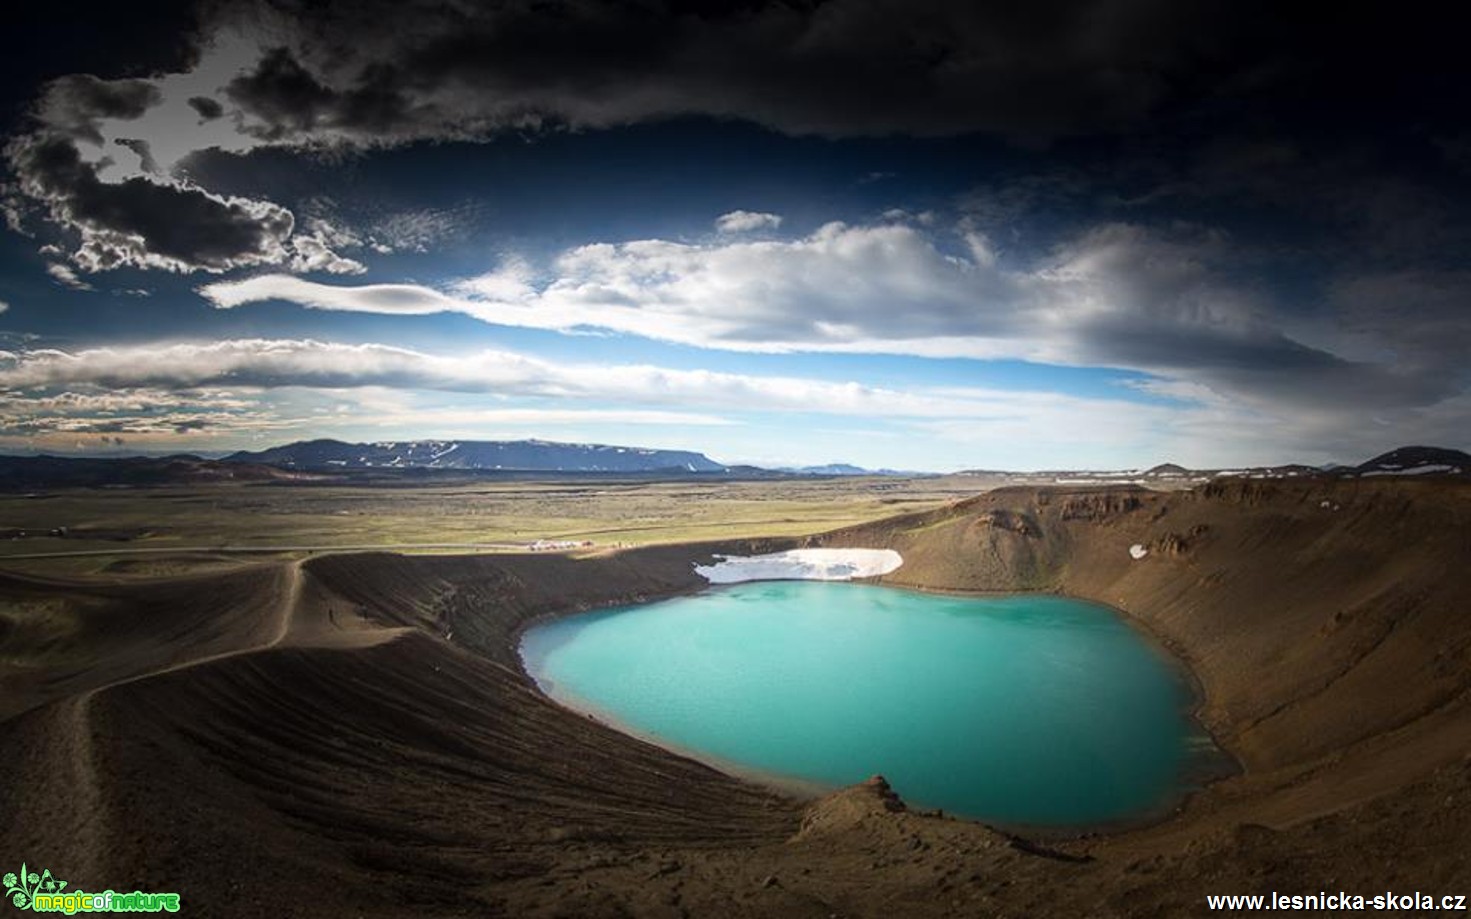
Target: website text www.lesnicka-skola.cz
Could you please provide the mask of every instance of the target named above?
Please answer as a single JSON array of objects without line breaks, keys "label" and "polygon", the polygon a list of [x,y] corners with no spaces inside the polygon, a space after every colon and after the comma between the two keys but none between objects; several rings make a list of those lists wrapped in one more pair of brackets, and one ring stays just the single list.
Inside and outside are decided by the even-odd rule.
[{"label": "website text www.lesnicka-skola.cz", "polygon": [[1254,911],[1289,910],[1400,911],[1410,910],[1425,911],[1448,911],[1471,914],[1467,895],[1438,895],[1386,891],[1371,895],[1358,895],[1341,892],[1331,893],[1297,894],[1211,895],[1206,898],[1208,909],[1215,910]]}]

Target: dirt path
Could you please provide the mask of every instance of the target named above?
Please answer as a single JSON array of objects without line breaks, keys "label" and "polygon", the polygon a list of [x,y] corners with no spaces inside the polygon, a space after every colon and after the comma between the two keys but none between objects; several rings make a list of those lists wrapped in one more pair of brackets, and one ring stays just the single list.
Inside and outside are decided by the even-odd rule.
[{"label": "dirt path", "polygon": [[91,689],[79,697],[85,700],[115,687],[239,656],[260,652],[280,645],[291,633],[301,593],[304,575],[299,561],[282,565],[283,584],[279,588],[280,600],[275,606],[275,623],[269,638],[263,642],[219,653],[202,656],[122,678]]}]

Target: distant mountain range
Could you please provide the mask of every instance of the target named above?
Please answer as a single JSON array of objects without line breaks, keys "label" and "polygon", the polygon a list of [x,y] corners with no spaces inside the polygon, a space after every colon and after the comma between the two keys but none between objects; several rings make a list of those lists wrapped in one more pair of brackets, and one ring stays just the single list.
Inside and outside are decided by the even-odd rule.
[{"label": "distant mountain range", "polygon": [[[211,460],[192,455],[109,458],[38,456],[0,456],[0,491],[18,492],[67,487],[126,487],[233,482],[321,484],[343,483],[387,485],[491,475],[527,478],[546,475],[611,474],[659,477],[708,476],[732,479],[919,474],[867,469],[842,463],[772,470],[751,466],[725,466],[698,452],[591,444],[570,444],[533,440],[504,442],[433,440],[357,444],[315,439]],[[1170,462],[1138,471],[1059,470],[1036,472],[971,470],[957,474],[980,479],[984,488],[1003,484],[1066,485],[1137,484],[1159,488],[1186,487],[1225,477],[1265,479],[1471,476],[1471,455],[1458,450],[1410,445],[1385,453],[1358,465],[1317,467],[1297,464],[1266,467],[1191,469]]]},{"label": "distant mountain range", "polygon": [[780,467],[777,471],[798,475],[821,476],[912,476],[934,474],[919,472],[909,472],[890,469],[869,469],[846,463],[829,463],[829,464],[794,467]]},{"label": "distant mountain range", "polygon": [[1450,474],[1456,475],[1471,474],[1471,455],[1459,450],[1422,446],[1412,446],[1399,448],[1376,457],[1354,468],[1354,472],[1360,476]]},{"label": "distant mountain range", "polygon": [[1057,470],[1021,473],[1003,471],[969,470],[959,474],[968,476],[1003,478],[1011,482],[1031,484],[1093,484],[1192,485],[1224,477],[1259,479],[1287,479],[1313,477],[1347,478],[1416,475],[1471,476],[1471,454],[1452,449],[1423,446],[1406,446],[1382,454],[1355,466],[1332,464],[1321,467],[1298,464],[1273,466],[1206,469],[1189,469],[1173,463],[1163,464],[1144,470],[1101,471],[1085,470]]},{"label": "distant mountain range", "polygon": [[289,469],[320,471],[338,471],[346,469],[427,469],[562,472],[655,472],[720,473],[728,468],[697,452],[592,444],[571,444],[532,440],[506,442],[444,440],[349,443],[333,440],[315,440],[294,443],[257,452],[238,452],[223,458],[227,462],[259,463]]}]

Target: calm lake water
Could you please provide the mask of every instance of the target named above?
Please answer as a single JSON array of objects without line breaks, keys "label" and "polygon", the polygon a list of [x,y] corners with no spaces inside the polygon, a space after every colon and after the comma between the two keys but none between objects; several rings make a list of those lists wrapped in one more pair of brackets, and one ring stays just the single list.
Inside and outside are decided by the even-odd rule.
[{"label": "calm lake water", "polygon": [[521,646],[526,668],[551,697],[657,742],[727,765],[833,788],[882,773],[910,803],[998,823],[1045,825],[1090,824],[1141,815],[1178,797],[1188,750],[1199,737],[1188,715],[1189,695],[1173,666],[1106,607],[1052,596],[961,598],[862,585],[792,581],[742,584],[666,601],[563,618],[529,630]]}]

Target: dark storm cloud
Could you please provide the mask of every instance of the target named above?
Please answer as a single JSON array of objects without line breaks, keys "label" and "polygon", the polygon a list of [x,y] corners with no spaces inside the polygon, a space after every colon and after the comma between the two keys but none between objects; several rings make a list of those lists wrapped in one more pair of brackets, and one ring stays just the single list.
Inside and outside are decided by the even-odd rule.
[{"label": "dark storm cloud", "polygon": [[153,173],[158,173],[158,165],[151,152],[151,146],[146,140],[134,138],[118,138],[115,143],[132,151],[139,159],[139,166],[144,172]]},{"label": "dark storm cloud", "polygon": [[78,230],[82,244],[72,258],[87,271],[105,270],[127,264],[181,271],[219,271],[241,265],[278,262],[283,258],[283,243],[294,227],[291,213],[267,202],[221,197],[188,185],[160,183],[136,176],[113,184],[99,180],[96,167],[83,161],[74,143],[62,136],[29,137],[13,145],[8,154],[27,195],[48,205],[54,221]]},{"label": "dark storm cloud", "polygon": [[[113,137],[113,143],[134,153],[141,173],[111,182],[100,175],[115,162],[107,156],[92,161],[83,155],[83,146],[106,146],[102,126],[109,122],[134,122],[164,100],[156,83],[140,79],[105,80],[83,74],[64,76],[49,83],[32,109],[32,132],[13,138],[3,151],[19,193],[40,206],[52,223],[75,232],[81,241],[69,258],[81,271],[96,272],[124,266],[215,272],[257,264],[288,264],[299,270],[359,271],[362,265],[336,255],[321,238],[290,240],[295,220],[287,209],[267,201],[217,195],[195,185],[163,176],[148,137]],[[49,271],[65,284],[87,289],[69,266],[52,264]],[[7,188],[6,222],[20,228],[25,214]],[[202,113],[223,107],[209,101],[190,100],[191,107]]]},{"label": "dark storm cloud", "polygon": [[1432,405],[1460,391],[1462,383],[1438,367],[1427,373],[1421,368],[1352,361],[1296,341],[1276,331],[1262,329],[1240,334],[1223,334],[1217,330],[1191,329],[1165,323],[1131,323],[1104,322],[1087,324],[1077,332],[1093,359],[1105,365],[1144,368],[1177,379],[1190,379],[1222,393],[1263,404],[1308,408],[1351,407],[1356,410]]},{"label": "dark storm cloud", "polygon": [[217,119],[223,116],[224,112],[223,105],[212,98],[201,96],[188,98],[187,104],[197,112],[202,120],[208,121]]},{"label": "dark storm cloud", "polygon": [[939,136],[982,130],[1031,141],[1135,126],[1203,68],[1238,68],[1228,55],[1245,28],[1229,3],[1180,4],[1154,0],[987,5],[915,0],[867,2],[706,4],[569,2],[469,5],[380,1],[357,4],[278,4],[230,9],[223,19],[294,39],[291,47],[272,47],[255,72],[231,84],[229,95],[256,122],[251,129],[271,138],[298,136],[319,126],[417,136],[466,136],[503,126],[548,123],[599,128],[685,114],[748,119],[787,133],[835,136],[903,134]]},{"label": "dark storm cloud", "polygon": [[101,119],[136,119],[162,99],[158,88],[146,80],[102,80],[89,74],[74,74],[57,79],[50,83],[40,104],[41,117],[52,130],[70,137],[100,145],[104,142],[97,126]]},{"label": "dark storm cloud", "polygon": [[1327,135],[1373,122],[1454,125],[1445,105],[1465,69],[1455,33],[1430,16],[1391,16],[1338,9],[1330,18],[1257,0],[1180,3],[1167,0],[1038,0],[1029,4],[913,0],[687,3],[670,0],[618,3],[601,0],[524,0],[481,5],[420,0],[370,0],[335,3],[278,1],[219,6],[216,27],[257,34],[268,54],[232,92],[261,132],[287,138],[323,125],[403,136],[471,136],[511,125],[559,124],[602,127],[687,115],[744,119],[787,133],[837,137],[987,133],[1027,142],[1141,131],[1196,139],[1289,129]]},{"label": "dark storm cloud", "polygon": [[1396,364],[1408,368],[1425,368],[1442,373],[1448,384],[1463,386],[1471,382],[1471,370],[1465,359],[1471,352],[1471,272],[1457,266],[1441,270],[1365,271],[1342,278],[1330,294],[1346,332],[1392,350]]},{"label": "dark storm cloud", "polygon": [[297,61],[286,48],[276,48],[267,53],[255,70],[232,81],[225,89],[226,95],[252,118],[245,129],[265,140],[298,139],[312,140],[314,130],[335,129],[361,135],[391,135],[410,126],[410,102],[395,85],[400,79],[392,66],[370,65],[362,71],[359,85],[343,93],[327,87]]},{"label": "dark storm cloud", "polygon": [[296,61],[286,49],[278,48],[268,53],[252,73],[237,78],[228,85],[226,93],[237,105],[271,127],[261,134],[268,138],[311,131],[329,108],[333,107],[336,95]]},{"label": "dark storm cloud", "polygon": [[[684,116],[742,119],[790,134],[834,137],[991,135],[1026,145],[1131,140],[1094,161],[1121,176],[1153,171],[1153,185],[1125,195],[1160,202],[1245,193],[1290,197],[1298,186],[1286,172],[1314,169],[1325,141],[1340,141],[1344,124],[1369,137],[1385,119],[1414,118],[1442,164],[1463,130],[1447,126],[1445,107],[1426,100],[1444,96],[1458,51],[1433,23],[1402,16],[1386,22],[1342,11],[1326,21],[1258,2],[1142,0],[1050,0],[1022,5],[963,3],[950,0],[831,0],[817,3],[525,0],[483,5],[424,0],[347,2],[261,1],[208,3],[198,35],[200,59],[223,48],[245,56],[231,65],[244,68],[209,95],[191,96],[186,103],[205,125],[232,116],[239,152],[259,143],[315,149],[389,146],[418,140],[485,139],[509,130],[610,127]],[[106,80],[80,73],[51,81],[33,110],[41,134],[100,144],[102,120],[136,119],[159,101],[159,87],[148,79]],[[1398,219],[1424,202],[1390,187],[1342,220],[1361,220],[1376,245],[1402,248],[1435,233],[1433,223]],[[1421,57],[1395,50],[1420,46],[1432,37]],[[1217,148],[1234,140],[1249,154]],[[1366,66],[1365,47],[1375,48],[1374,66]],[[230,218],[220,233],[239,232]]]}]

